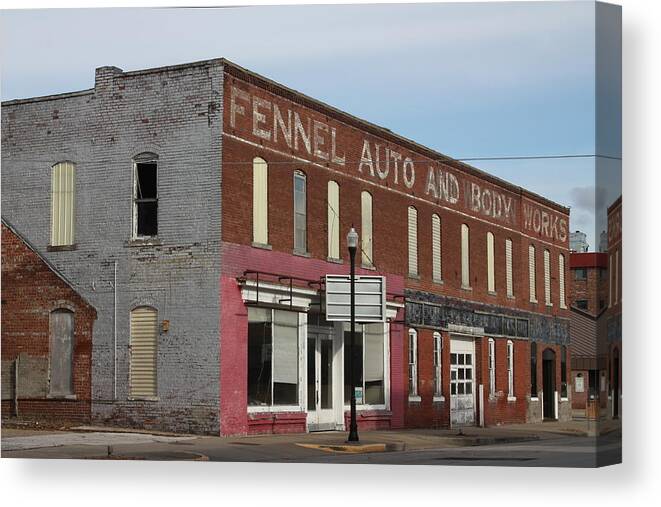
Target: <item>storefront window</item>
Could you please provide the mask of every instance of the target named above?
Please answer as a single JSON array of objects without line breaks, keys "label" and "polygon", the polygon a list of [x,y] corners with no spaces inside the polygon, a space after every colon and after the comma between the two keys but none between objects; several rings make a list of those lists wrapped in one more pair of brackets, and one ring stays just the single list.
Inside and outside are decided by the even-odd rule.
[{"label": "storefront window", "polygon": [[[354,359],[353,363],[356,387],[363,387],[363,404],[372,405],[385,405],[384,354],[384,342],[383,323],[374,324],[356,325],[354,352]],[[345,323],[344,332],[344,381],[345,385],[344,392],[345,403],[350,404],[351,392],[350,359],[351,341],[350,325]]]},{"label": "storefront window", "polygon": [[260,308],[248,308],[248,404],[252,406],[298,405],[298,313]]}]

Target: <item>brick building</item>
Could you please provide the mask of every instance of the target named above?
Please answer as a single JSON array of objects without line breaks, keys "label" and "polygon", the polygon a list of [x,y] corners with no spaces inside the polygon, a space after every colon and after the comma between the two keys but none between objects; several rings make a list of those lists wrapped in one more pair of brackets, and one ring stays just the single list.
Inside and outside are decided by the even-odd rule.
[{"label": "brick building", "polygon": [[608,414],[614,418],[620,418],[622,414],[622,198],[621,196],[608,207],[608,259],[609,271],[608,307],[601,318],[603,322],[599,342],[600,352],[608,356],[608,379],[609,401]]},{"label": "brick building", "polygon": [[570,258],[571,277],[572,281],[570,293],[571,309],[571,333],[572,355],[571,365],[572,373],[572,409],[585,410],[587,400],[598,400],[601,407],[606,409],[607,391],[607,356],[597,353],[598,327],[598,319],[607,309],[609,284],[608,273],[608,254],[599,252],[571,252]]},{"label": "brick building", "polygon": [[3,219],[2,228],[2,417],[31,418],[49,422],[77,421],[88,422],[91,416],[91,370],[93,331],[96,311],[60,272],[52,266]]},{"label": "brick building", "polygon": [[572,281],[570,295],[570,305],[596,317],[607,307],[608,289],[608,255],[604,253],[590,252],[579,253],[571,252],[570,257],[570,265]]},{"label": "brick building", "polygon": [[[93,376],[93,417],[117,423],[226,434],[345,429],[348,400],[346,326],[325,320],[324,275],[349,273],[345,235],[353,224],[361,237],[357,272],[385,276],[387,288],[387,322],[359,325],[355,367],[361,394],[357,418],[362,429],[538,421],[544,417],[569,419],[569,310],[565,302],[569,262],[567,208],[262,77],[223,59],[127,73],[111,66],[97,69],[94,90],[3,103],[3,195],[11,204],[2,211],[23,227],[42,253],[78,283],[99,310]],[[50,194],[66,194],[56,207]],[[76,208],[65,199],[75,192]]]}]

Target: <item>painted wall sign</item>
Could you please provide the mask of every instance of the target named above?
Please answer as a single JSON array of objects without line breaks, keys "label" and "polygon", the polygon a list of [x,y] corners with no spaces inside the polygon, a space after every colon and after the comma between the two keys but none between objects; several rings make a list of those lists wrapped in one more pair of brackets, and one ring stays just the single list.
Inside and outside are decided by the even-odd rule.
[{"label": "painted wall sign", "polygon": [[271,147],[285,154],[290,154],[330,166],[347,173],[362,177],[389,188],[396,188],[441,205],[453,207],[472,215],[509,226],[518,226],[520,213],[525,230],[548,241],[566,243],[568,239],[568,216],[554,211],[547,207],[524,201],[518,193],[483,180],[446,165],[442,162],[409,150],[396,144],[335,120],[316,111],[283,99],[274,94],[245,83],[240,87],[233,83],[227,85],[230,133],[248,141]]}]

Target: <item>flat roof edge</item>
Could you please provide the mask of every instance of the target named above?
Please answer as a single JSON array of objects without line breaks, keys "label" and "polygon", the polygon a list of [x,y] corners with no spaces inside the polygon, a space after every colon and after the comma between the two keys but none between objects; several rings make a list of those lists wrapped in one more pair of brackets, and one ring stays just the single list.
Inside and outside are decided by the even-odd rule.
[{"label": "flat roof edge", "polygon": [[23,104],[35,102],[39,102],[51,100],[55,100],[94,94],[95,89],[93,88],[71,92],[66,92],[58,94],[54,94],[27,98],[13,99],[7,101],[3,101],[1,104],[3,107]]}]

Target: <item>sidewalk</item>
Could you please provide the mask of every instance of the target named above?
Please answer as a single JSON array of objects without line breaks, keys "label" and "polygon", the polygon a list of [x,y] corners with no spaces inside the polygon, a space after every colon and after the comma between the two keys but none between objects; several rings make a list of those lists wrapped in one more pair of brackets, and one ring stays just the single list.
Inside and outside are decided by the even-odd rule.
[{"label": "sidewalk", "polygon": [[563,436],[587,436],[587,425],[581,420],[566,423],[548,422],[537,424],[521,424],[483,428],[471,427],[461,429],[417,429],[378,431],[365,431],[360,433],[360,445],[346,445],[347,432],[319,432],[302,434],[261,435],[230,437],[160,434],[115,428],[86,426],[64,431],[48,431],[38,432],[32,429],[2,429],[2,457],[19,457],[101,459],[198,460],[249,461],[293,461],[331,453],[338,454],[410,451],[505,444],[557,439]]}]

